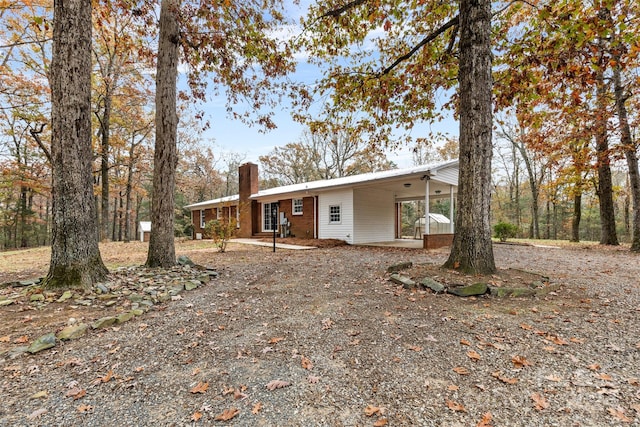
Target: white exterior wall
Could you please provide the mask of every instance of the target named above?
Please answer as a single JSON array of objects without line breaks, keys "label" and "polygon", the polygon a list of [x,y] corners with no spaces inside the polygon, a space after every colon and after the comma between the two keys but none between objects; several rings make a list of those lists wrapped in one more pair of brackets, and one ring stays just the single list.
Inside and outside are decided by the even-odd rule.
[{"label": "white exterior wall", "polygon": [[394,195],[390,191],[380,190],[374,188],[354,189],[354,244],[390,241],[394,240],[395,236],[395,200]]},{"label": "white exterior wall", "polygon": [[[353,189],[341,189],[333,191],[321,193],[318,197],[318,238],[323,239],[336,239],[345,240],[348,244],[353,244],[354,232],[353,223],[354,225],[353,208]],[[329,205],[341,205],[341,223],[332,225],[329,221]]]}]

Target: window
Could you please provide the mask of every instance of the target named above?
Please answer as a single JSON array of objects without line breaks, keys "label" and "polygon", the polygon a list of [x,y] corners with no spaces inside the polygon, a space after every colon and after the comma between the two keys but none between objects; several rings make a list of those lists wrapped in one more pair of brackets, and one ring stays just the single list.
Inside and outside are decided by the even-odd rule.
[{"label": "window", "polygon": [[303,213],[303,199],[293,199],[292,204],[292,214],[295,215],[302,215]]},{"label": "window", "polygon": [[205,209],[201,209],[200,212],[200,228],[205,228]]},{"label": "window", "polygon": [[220,220],[221,218],[222,220],[222,208],[218,207],[217,209],[216,207],[216,219]]},{"label": "window", "polygon": [[341,221],[341,206],[339,205],[330,205],[329,208],[329,223],[332,224],[340,223]]}]

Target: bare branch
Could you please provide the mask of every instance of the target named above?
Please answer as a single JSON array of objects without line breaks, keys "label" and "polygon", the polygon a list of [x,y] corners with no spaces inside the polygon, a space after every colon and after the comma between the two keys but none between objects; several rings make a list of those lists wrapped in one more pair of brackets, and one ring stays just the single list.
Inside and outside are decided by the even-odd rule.
[{"label": "bare branch", "polygon": [[38,128],[39,129],[32,128],[30,124],[29,127],[30,133],[44,153],[46,157],[50,164],[51,164],[52,160],[51,155],[49,149],[45,146],[40,137],[40,135],[43,131],[45,126],[45,124],[40,124]]},{"label": "bare branch", "polygon": [[448,29],[453,27],[457,27],[459,23],[459,15],[456,16],[426,37],[415,46],[407,53],[398,58],[389,66],[380,72],[377,76],[382,76],[388,74],[394,69],[401,63],[406,60],[410,58],[419,50],[424,46],[432,41],[442,34]]},{"label": "bare branch", "polygon": [[364,4],[368,0],[354,0],[336,9],[331,10],[320,16],[319,18],[332,17],[336,18],[345,12],[353,8]]}]

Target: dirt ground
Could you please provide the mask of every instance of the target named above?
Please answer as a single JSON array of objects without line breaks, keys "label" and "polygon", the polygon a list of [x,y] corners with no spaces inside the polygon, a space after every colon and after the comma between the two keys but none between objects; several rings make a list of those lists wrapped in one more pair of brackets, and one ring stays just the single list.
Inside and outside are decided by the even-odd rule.
[{"label": "dirt ground", "polygon": [[[154,305],[130,321],[103,329],[90,329],[86,335],[35,354],[15,353],[15,349],[73,322],[88,322],[132,308],[125,294],[114,294],[109,306],[98,301],[87,307],[77,303],[92,295],[77,295],[64,302],[30,300],[38,287],[0,288],[0,299],[14,299],[14,304],[0,307],[0,394],[0,425],[102,426],[113,425],[160,426],[214,425],[259,426],[597,426],[640,425],[640,262],[628,249],[578,245],[559,248],[510,245],[494,245],[498,274],[487,277],[462,276],[439,268],[448,255],[446,250],[434,251],[325,245],[317,250],[294,251],[230,244],[227,253],[217,253],[209,242],[177,242],[177,255],[187,255],[197,263],[215,268],[220,276],[201,286]],[[420,288],[406,289],[389,281],[388,266],[408,261],[414,266],[402,273],[416,280],[429,276],[450,285],[483,282],[500,287],[520,286],[538,277],[549,277],[549,291],[531,297],[499,298],[490,295],[464,298]],[[37,277],[47,272],[48,251],[44,249],[0,253],[0,283]],[[110,269],[144,263],[147,244],[137,242],[101,245],[102,256]],[[133,268],[119,275],[133,287],[147,280],[149,273]]]}]

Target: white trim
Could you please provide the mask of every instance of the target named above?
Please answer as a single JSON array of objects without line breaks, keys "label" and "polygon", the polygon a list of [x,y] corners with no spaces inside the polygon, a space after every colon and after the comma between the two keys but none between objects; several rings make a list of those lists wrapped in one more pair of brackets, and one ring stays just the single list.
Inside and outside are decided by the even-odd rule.
[{"label": "white trim", "polygon": [[200,209],[200,228],[204,229],[206,225],[205,220],[205,209]]},{"label": "white trim", "polygon": [[273,207],[270,205],[276,204],[277,207],[277,202],[268,202],[266,203],[262,203],[262,228],[262,232],[273,232],[274,228],[267,229],[266,226],[266,221],[267,215],[265,215],[265,209],[268,204],[269,208],[269,214],[268,216],[271,227],[275,226],[275,230],[277,231],[278,216],[276,213],[276,222],[275,224],[271,224],[273,217],[271,214],[272,212]]}]

